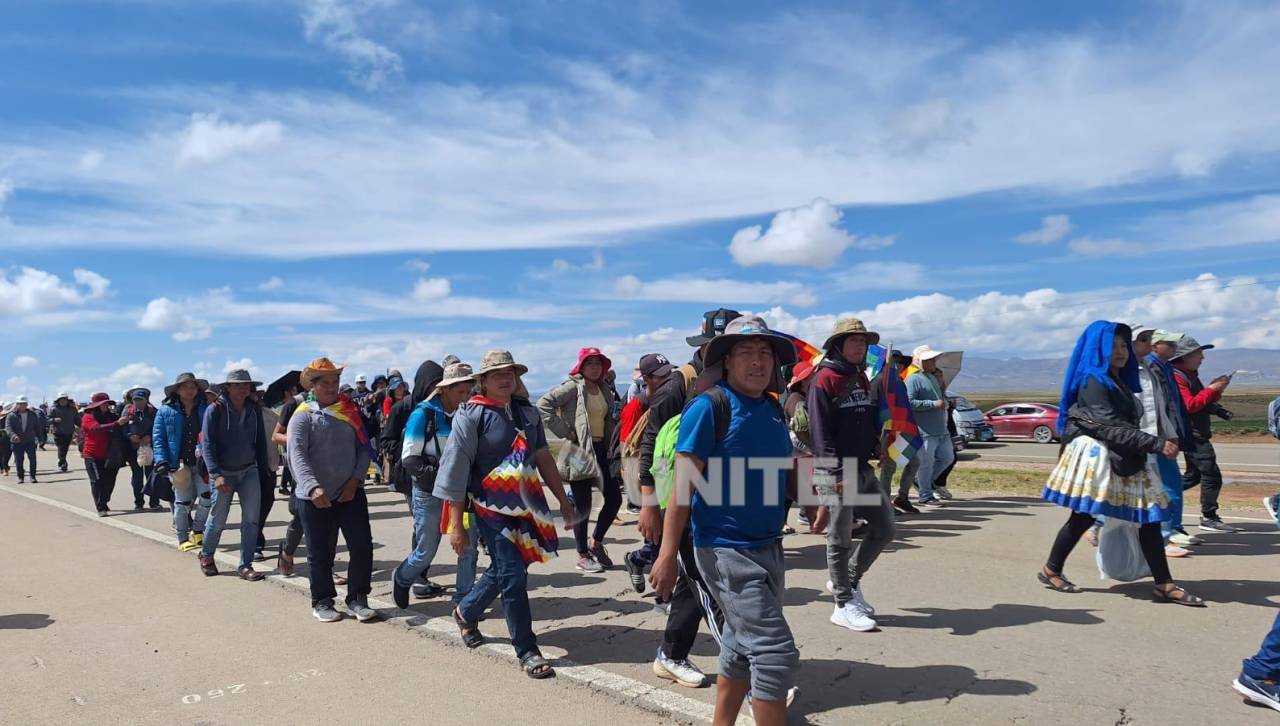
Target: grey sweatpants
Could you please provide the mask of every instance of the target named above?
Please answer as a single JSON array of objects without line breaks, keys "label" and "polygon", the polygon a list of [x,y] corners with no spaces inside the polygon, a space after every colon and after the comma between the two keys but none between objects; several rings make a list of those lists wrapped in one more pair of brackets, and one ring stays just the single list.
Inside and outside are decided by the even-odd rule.
[{"label": "grey sweatpants", "polygon": [[[841,607],[852,598],[852,591],[860,587],[860,581],[894,536],[895,528],[893,509],[887,496],[880,487],[875,472],[869,466],[859,469],[858,492],[877,494],[881,504],[877,506],[851,506],[839,502],[827,505],[829,520],[827,535],[827,563],[837,606]],[[852,531],[855,519],[864,519],[869,525],[854,552]],[[826,494],[820,487],[819,494]]]},{"label": "grey sweatpants", "polygon": [[695,555],[698,566],[711,594],[724,616],[720,648],[719,671],[722,676],[734,680],[749,681],[753,698],[762,701],[784,701],[790,688],[796,684],[799,664],[799,653],[783,612],[785,566],[781,542],[776,541],[754,549],[696,548]]}]

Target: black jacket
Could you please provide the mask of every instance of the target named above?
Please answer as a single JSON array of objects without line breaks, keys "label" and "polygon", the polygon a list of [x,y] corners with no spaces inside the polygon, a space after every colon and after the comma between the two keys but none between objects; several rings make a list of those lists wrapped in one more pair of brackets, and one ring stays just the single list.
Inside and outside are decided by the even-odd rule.
[{"label": "black jacket", "polygon": [[1132,476],[1143,469],[1148,454],[1161,452],[1164,443],[1158,437],[1145,433],[1139,427],[1142,414],[1141,404],[1123,382],[1116,382],[1116,388],[1109,387],[1091,377],[1080,390],[1074,404],[1069,408],[1064,444],[1079,436],[1086,435],[1106,444],[1110,453],[1111,471],[1120,476]]},{"label": "black jacket", "polygon": [[[654,488],[655,483],[650,470],[652,466],[656,439],[663,425],[673,417],[682,413],[687,397],[687,384],[682,375],[674,371],[665,382],[650,396],[648,421],[640,445],[640,463],[639,482],[642,487]],[[703,368],[700,352],[689,362],[700,375]]]},{"label": "black jacket", "polygon": [[403,433],[409,417],[415,407],[425,400],[443,378],[443,368],[436,362],[427,359],[418,368],[410,395],[392,405],[389,415],[383,423],[379,435],[380,450],[388,456],[393,464],[399,461],[403,442]]}]

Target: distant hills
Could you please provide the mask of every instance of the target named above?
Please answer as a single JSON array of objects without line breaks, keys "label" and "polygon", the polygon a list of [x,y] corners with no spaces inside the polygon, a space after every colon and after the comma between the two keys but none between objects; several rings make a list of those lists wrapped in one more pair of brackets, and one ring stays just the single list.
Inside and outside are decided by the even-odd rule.
[{"label": "distant hills", "polygon": [[[1068,361],[1068,357],[1036,359],[996,359],[965,355],[961,373],[949,388],[958,393],[975,392],[1044,392],[1060,390],[1062,377]],[[1202,372],[1206,380],[1223,373],[1240,370],[1233,381],[1232,389],[1261,387],[1280,388],[1280,350],[1242,348],[1238,349],[1215,349],[1207,352]]]}]

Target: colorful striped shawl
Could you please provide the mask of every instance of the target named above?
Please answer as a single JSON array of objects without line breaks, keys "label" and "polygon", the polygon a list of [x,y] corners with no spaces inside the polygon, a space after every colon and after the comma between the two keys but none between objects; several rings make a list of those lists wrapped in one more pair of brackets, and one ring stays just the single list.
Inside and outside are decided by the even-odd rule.
[{"label": "colorful striped shawl", "polygon": [[309,394],[305,400],[297,407],[296,412],[315,411],[332,417],[348,424],[353,428],[358,442],[365,447],[372,460],[377,460],[377,454],[365,429],[359,409],[349,396],[342,394],[335,403],[327,407],[321,407],[315,399],[313,394]]}]

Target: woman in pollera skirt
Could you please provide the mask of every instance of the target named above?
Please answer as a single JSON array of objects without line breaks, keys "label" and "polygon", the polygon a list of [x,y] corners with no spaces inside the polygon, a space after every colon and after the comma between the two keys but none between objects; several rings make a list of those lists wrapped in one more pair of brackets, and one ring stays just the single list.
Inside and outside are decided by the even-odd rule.
[{"label": "woman in pollera skirt", "polygon": [[1098,515],[1139,524],[1138,541],[1155,583],[1152,594],[1154,600],[1202,608],[1205,601],[1173,583],[1165,553],[1159,522],[1168,518],[1168,499],[1154,470],[1154,456],[1177,457],[1177,446],[1139,429],[1143,406],[1135,395],[1140,389],[1137,362],[1132,349],[1132,333],[1127,325],[1105,321],[1092,322],[1077,342],[1064,377],[1057,427],[1065,445],[1059,463],[1049,477],[1042,495],[1048,501],[1068,508],[1072,512],[1059,531],[1038,580],[1047,587],[1060,592],[1077,593],[1081,590],[1064,576],[1063,569],[1068,556]]}]

